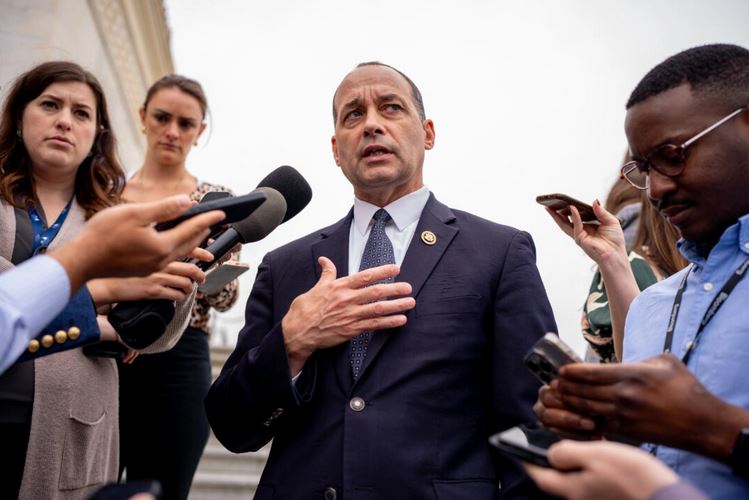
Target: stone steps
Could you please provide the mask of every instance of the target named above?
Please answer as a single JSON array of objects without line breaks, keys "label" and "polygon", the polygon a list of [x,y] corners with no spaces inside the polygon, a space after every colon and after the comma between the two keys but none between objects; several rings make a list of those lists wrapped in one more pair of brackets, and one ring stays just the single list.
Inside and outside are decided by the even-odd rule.
[{"label": "stone steps", "polygon": [[[225,449],[211,433],[193,481],[188,500],[248,500],[253,496],[269,452],[270,444],[255,453],[235,454]],[[214,381],[226,359],[231,352],[232,348],[217,346],[211,346],[211,362]]]}]

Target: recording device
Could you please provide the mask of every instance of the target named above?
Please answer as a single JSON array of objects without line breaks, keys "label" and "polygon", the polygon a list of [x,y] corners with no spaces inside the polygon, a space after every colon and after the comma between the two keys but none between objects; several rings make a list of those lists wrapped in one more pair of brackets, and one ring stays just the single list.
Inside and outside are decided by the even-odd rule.
[{"label": "recording device", "polygon": [[265,201],[252,215],[241,221],[232,224],[211,243],[205,248],[214,255],[214,260],[208,262],[191,259],[186,262],[194,264],[204,271],[209,269],[217,261],[227,254],[238,244],[243,244],[258,241],[265,237],[281,224],[287,212],[287,205],[285,197],[278,190],[268,187],[260,187],[252,192],[262,194]]},{"label": "recording device", "polygon": [[[233,197],[215,197],[203,198],[199,204],[195,205],[179,216],[174,219],[156,224],[155,229],[159,231],[170,229],[182,222],[196,215],[215,210],[222,210],[225,214],[225,219],[221,221],[217,227],[248,218],[265,200],[264,194],[255,189],[253,192],[245,195]],[[211,228],[212,233],[216,228]]]},{"label": "recording device", "polygon": [[[212,191],[204,194],[199,203],[205,203],[211,201],[232,197],[233,196],[231,193],[224,191]],[[225,226],[221,225],[224,221],[218,225],[210,228],[210,233],[205,239],[199,246],[199,247],[203,248],[207,245],[209,240],[214,238],[223,231],[224,227]]]},{"label": "recording device", "polygon": [[542,195],[536,196],[536,202],[540,204],[548,207],[562,215],[570,217],[570,206],[575,206],[580,214],[583,223],[590,224],[600,224],[596,217],[592,207],[585,203],[564,194],[558,193]]},{"label": "recording device", "polygon": [[[250,216],[232,225],[217,237],[207,248],[214,256],[214,261],[219,260],[237,244],[257,241],[266,236],[280,224],[293,217],[308,204],[312,196],[311,188],[304,178],[294,168],[282,165],[259,182],[260,187],[249,194],[265,199],[263,203],[256,207]],[[119,335],[126,344],[137,349],[145,348],[160,337],[173,317],[175,309],[174,301],[159,299],[125,302],[119,303],[109,312],[108,319]],[[208,269],[213,263],[195,262],[202,270]]]},{"label": "recording device", "polygon": [[522,425],[501,432],[493,435],[489,438],[489,442],[499,450],[513,457],[544,467],[552,467],[548,460],[548,449],[551,445],[560,440],[560,437],[548,429],[541,427],[530,427]]},{"label": "recording device", "polygon": [[548,384],[559,375],[559,369],[566,364],[584,362],[579,356],[554,333],[546,333],[542,338],[538,340],[524,358],[524,362],[527,368],[544,384]]},{"label": "recording device", "polygon": [[207,272],[205,281],[198,287],[198,291],[206,295],[211,295],[216,293],[223,289],[225,285],[239,276],[249,270],[249,264],[242,262],[229,260],[213,268]]}]

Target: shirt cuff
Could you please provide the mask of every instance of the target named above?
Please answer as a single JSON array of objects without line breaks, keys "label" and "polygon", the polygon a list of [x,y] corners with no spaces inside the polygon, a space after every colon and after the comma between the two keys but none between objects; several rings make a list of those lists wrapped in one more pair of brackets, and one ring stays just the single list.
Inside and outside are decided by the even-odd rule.
[{"label": "shirt cuff", "polygon": [[651,496],[649,500],[709,500],[709,497],[704,494],[691,484],[683,480],[680,480],[676,483],[674,483],[659,489]]},{"label": "shirt cuff", "polygon": [[0,275],[1,285],[8,286],[7,290],[12,290],[10,303],[19,310],[20,314],[27,326],[27,329],[33,337],[38,333],[63,310],[70,299],[71,291],[69,278],[65,270],[59,262],[53,258],[42,254],[24,262],[15,268]]}]

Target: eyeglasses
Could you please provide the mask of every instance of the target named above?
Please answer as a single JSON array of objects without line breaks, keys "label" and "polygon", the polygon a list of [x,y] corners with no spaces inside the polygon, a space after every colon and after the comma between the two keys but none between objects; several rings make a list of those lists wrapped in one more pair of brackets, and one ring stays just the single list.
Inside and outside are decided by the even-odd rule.
[{"label": "eyeglasses", "polygon": [[621,168],[621,175],[634,187],[641,190],[649,189],[650,184],[650,172],[651,168],[663,175],[669,177],[676,177],[684,171],[686,164],[686,150],[699,139],[741,113],[747,108],[745,106],[734,111],[680,145],[666,144],[660,146],[641,160],[635,160],[625,163]]}]

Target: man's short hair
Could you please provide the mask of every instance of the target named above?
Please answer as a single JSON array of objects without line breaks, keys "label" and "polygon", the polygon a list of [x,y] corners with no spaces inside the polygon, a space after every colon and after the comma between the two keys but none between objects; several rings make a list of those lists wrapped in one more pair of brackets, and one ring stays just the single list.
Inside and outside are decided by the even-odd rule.
[{"label": "man's short hair", "polygon": [[695,94],[709,98],[717,97],[729,107],[737,108],[749,104],[749,50],[735,45],[725,44],[709,44],[688,49],[668,58],[647,73],[633,91],[626,105],[628,109],[654,96],[687,83]]},{"label": "man's short hair", "polygon": [[[406,80],[410,87],[414,104],[421,120],[425,120],[426,118],[424,105],[422,95],[415,83],[405,74],[396,68],[387,64],[376,61],[369,61],[367,62],[363,62],[358,64],[355,69],[368,66],[382,66],[391,69],[396,72]],[[335,99],[337,94],[337,90],[333,97],[333,111],[334,123],[337,119],[337,110],[335,106]]]}]

